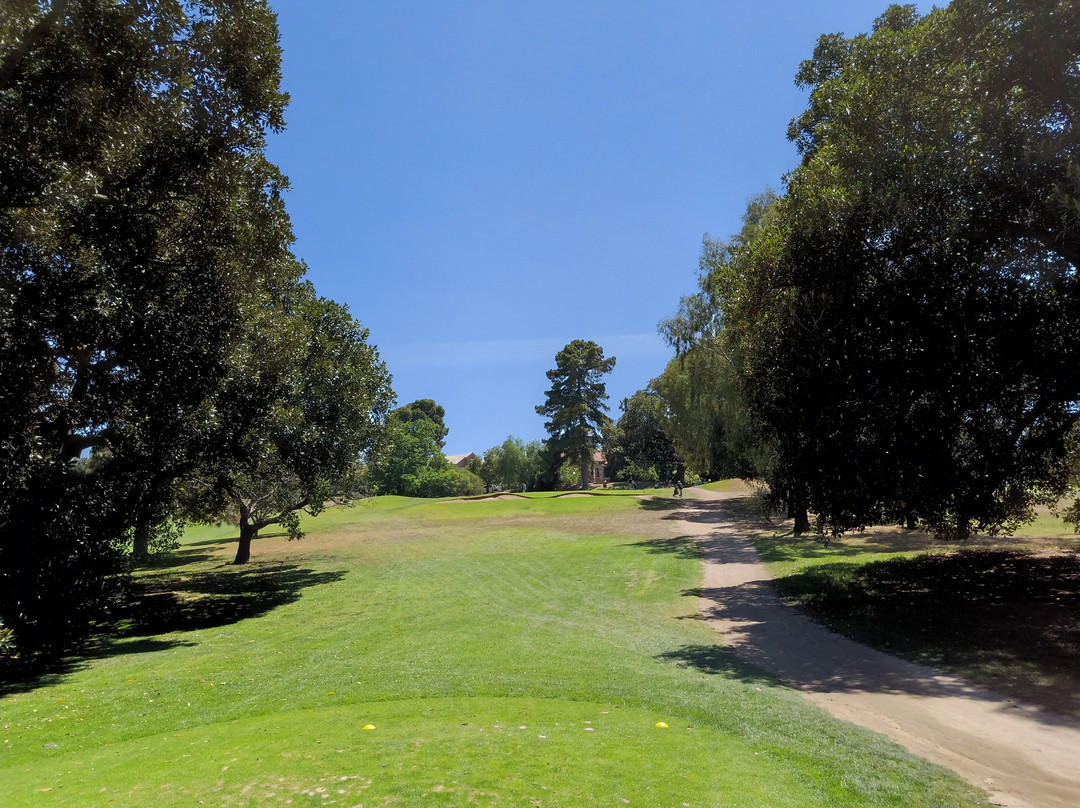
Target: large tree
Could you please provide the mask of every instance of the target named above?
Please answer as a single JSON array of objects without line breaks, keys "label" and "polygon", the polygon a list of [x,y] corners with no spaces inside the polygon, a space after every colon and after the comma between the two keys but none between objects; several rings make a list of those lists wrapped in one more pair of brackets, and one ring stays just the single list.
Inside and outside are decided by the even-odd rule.
[{"label": "large tree", "polygon": [[[678,313],[660,323],[659,332],[678,354],[650,386],[666,401],[665,430],[690,468],[705,477],[771,478],[773,452],[749,410],[740,383],[739,372],[743,366],[742,330],[732,315],[730,302],[740,294],[735,289],[751,271],[747,258],[754,256],[753,245],[776,218],[777,193],[768,190],[749,199],[740,231],[724,241],[705,235],[699,262],[698,291],[681,298]],[[747,317],[748,322],[758,326],[757,311]]]},{"label": "large tree", "polygon": [[[61,642],[111,597],[108,581],[121,569],[123,536],[134,526],[160,518],[176,476],[188,468],[210,396],[219,388],[248,313],[271,284],[291,282],[297,268],[287,252],[293,236],[279,196],[285,179],[263,156],[266,130],[280,128],[286,97],[280,90],[276,20],[263,1],[135,2],[120,0],[13,0],[0,13],[0,404],[0,613],[25,650],[47,642]],[[90,449],[102,458],[90,471],[73,461]]]},{"label": "large tree", "polygon": [[522,440],[513,436],[508,436],[504,443],[486,450],[483,460],[483,476],[487,477],[486,481],[495,483],[505,488],[520,490],[527,487],[535,487],[540,470],[541,445],[539,441],[534,441],[527,444]]},{"label": "large tree", "polygon": [[251,542],[262,528],[276,524],[283,525],[291,539],[301,537],[300,512],[316,515],[328,504],[346,505],[369,493],[361,472],[362,461],[375,455],[384,441],[384,420],[393,398],[389,375],[374,346],[368,343],[368,332],[339,304],[316,295],[309,282],[293,286],[264,311],[245,344],[232,374],[216,399],[208,424],[207,445],[232,444],[238,447],[226,457],[205,457],[197,470],[185,480],[179,498],[189,517],[206,521],[229,517],[239,525],[239,540],[235,563],[245,563],[250,558]]},{"label": "large tree", "polygon": [[400,423],[411,423],[426,420],[432,422],[437,426],[436,439],[440,448],[445,447],[445,439],[448,434],[449,430],[445,423],[445,408],[431,399],[419,399],[397,408],[392,413],[393,417]]},{"label": "large tree", "polygon": [[836,531],[883,519],[921,520],[941,535],[966,536],[970,530],[1009,530],[1028,516],[1034,503],[1058,497],[1065,490],[1065,437],[1076,422],[1080,395],[1080,281],[1076,275],[1080,234],[1079,24],[1076,0],[1029,0],[1011,3],[957,0],[921,18],[911,6],[892,6],[865,37],[824,36],[797,78],[811,93],[809,108],[790,128],[804,158],[760,233],[716,265],[721,318],[749,407],[777,454],[776,477]]},{"label": "large tree", "polygon": [[603,349],[593,341],[577,339],[569,343],[556,354],[556,368],[545,372],[552,386],[546,393],[545,403],[536,407],[537,413],[550,419],[544,424],[549,436],[548,445],[581,470],[581,489],[588,488],[588,477],[594,454],[609,423],[606,386],[601,378],[615,367],[616,357],[605,358]]},{"label": "large tree", "polygon": [[483,490],[484,484],[481,478],[470,471],[452,466],[442,452],[443,440],[447,433],[443,418],[445,410],[429,399],[422,399],[391,411],[387,419],[387,439],[385,449],[368,464],[367,477],[379,493],[416,497],[434,497],[477,494]]}]

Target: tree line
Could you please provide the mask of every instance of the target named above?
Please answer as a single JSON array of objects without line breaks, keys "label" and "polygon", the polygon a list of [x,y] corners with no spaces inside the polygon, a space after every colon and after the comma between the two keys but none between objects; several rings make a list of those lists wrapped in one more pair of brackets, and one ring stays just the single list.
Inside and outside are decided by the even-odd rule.
[{"label": "tree line", "polygon": [[[972,532],[1007,533],[1032,517],[1033,508],[1078,496],[1080,392],[1080,180],[1080,6],[1073,0],[957,0],[922,17],[913,6],[892,6],[876,20],[871,33],[850,38],[823,35],[796,79],[810,93],[808,107],[788,128],[802,161],[786,178],[783,193],[766,192],[750,201],[740,231],[724,242],[705,237],[698,288],[660,328],[679,355],[659,381],[679,424],[674,438],[693,463],[764,479],[777,506],[786,507],[805,531],[813,513],[821,530],[839,532],[872,523],[920,524],[940,536],[963,539]],[[1076,522],[1080,503],[1065,509]]]},{"label": "tree line", "polygon": [[604,377],[616,364],[594,341],[574,340],[556,355],[544,404],[546,441],[507,440],[459,470],[441,453],[447,433],[444,410],[428,398],[396,408],[390,375],[362,324],[306,281],[282,198],[288,180],[264,156],[266,134],[285,125],[276,19],[264,0],[157,3],[122,0],[11,0],[0,14],[0,616],[5,654],[63,648],[122,601],[132,562],[171,542],[182,522],[232,520],[240,529],[236,562],[245,562],[258,531],[272,523],[299,537],[301,514],[375,493],[427,496],[473,494],[485,489],[587,486],[595,450],[603,447],[613,476],[644,481],[735,476],[763,480],[774,506],[787,509],[799,528],[835,532],[893,520],[959,539],[973,531],[1008,532],[1031,517],[1034,507],[1073,498],[1065,515],[1080,522],[1080,312],[1077,267],[1080,256],[1080,10],[1076,0],[957,0],[922,17],[913,6],[890,6],[865,36],[823,35],[795,78],[810,100],[787,131],[802,159],[777,192],[767,191],[749,201],[741,230],[725,240],[704,239],[698,285],[660,329],[677,353],[659,378],[621,403],[618,421],[609,417]]},{"label": "tree line", "polygon": [[0,617],[24,655],[63,648],[121,601],[132,560],[167,538],[176,520],[232,518],[241,528],[238,563],[247,559],[251,538],[266,524],[282,523],[291,535],[299,534],[298,509],[316,512],[328,503],[347,501],[367,491],[359,461],[378,454],[384,438],[383,420],[393,401],[390,377],[366,331],[343,306],[316,294],[290,247],[294,239],[281,197],[288,181],[264,156],[266,133],[281,129],[287,97],[281,90],[277,21],[263,0],[149,3],[120,0],[14,0],[0,14],[0,415]]}]

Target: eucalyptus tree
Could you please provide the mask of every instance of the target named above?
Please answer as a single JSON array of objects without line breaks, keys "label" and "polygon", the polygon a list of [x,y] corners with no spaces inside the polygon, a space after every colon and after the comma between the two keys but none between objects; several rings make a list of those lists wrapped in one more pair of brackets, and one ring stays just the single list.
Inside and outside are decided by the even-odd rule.
[{"label": "eucalyptus tree", "polygon": [[552,386],[546,393],[545,403],[536,407],[537,413],[550,419],[544,425],[549,435],[548,444],[553,451],[578,467],[581,473],[581,488],[587,488],[589,471],[605,430],[609,426],[606,386],[601,378],[615,367],[616,357],[605,358],[603,349],[593,341],[577,339],[569,343],[556,354],[556,368],[545,372]]}]

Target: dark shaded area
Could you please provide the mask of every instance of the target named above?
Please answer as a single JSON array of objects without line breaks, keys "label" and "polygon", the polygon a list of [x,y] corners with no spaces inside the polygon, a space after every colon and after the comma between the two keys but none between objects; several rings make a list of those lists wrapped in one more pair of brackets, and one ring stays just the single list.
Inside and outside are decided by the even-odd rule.
[{"label": "dark shaded area", "polygon": [[[15,660],[4,672],[0,694],[24,691],[60,681],[66,675],[79,669],[90,660],[130,654],[149,653],[194,645],[194,641],[182,638],[162,638],[157,635],[196,631],[225,626],[258,616],[299,599],[304,589],[337,581],[344,577],[344,571],[320,572],[291,565],[257,565],[235,566],[229,565],[215,570],[186,575],[169,572],[148,575],[133,582],[122,606],[118,607],[109,623],[100,625],[97,632],[74,654],[62,660],[35,659]],[[174,565],[162,563],[162,570]]]},{"label": "dark shaded area", "polygon": [[868,645],[921,662],[950,669],[1000,691],[1069,715],[1080,716],[1080,557],[1073,555],[1037,555],[1008,551],[968,551],[952,554],[935,554],[863,564],[838,563],[822,565],[775,581],[779,591],[831,628]]},{"label": "dark shaded area", "polygon": [[639,500],[639,506],[642,510],[654,512],[678,511],[684,504],[682,498],[643,498]]},{"label": "dark shaded area", "polygon": [[318,572],[287,565],[276,565],[271,568],[248,566],[179,577],[171,575],[148,577],[136,582],[132,594],[114,630],[115,637],[145,636],[180,631],[194,631],[226,625],[257,616],[298,599],[303,589],[340,580],[345,572]]},{"label": "dark shaded area", "polygon": [[699,542],[693,536],[678,536],[669,538],[644,540],[633,543],[627,546],[641,547],[651,554],[673,554],[681,558],[700,559],[702,554]]},{"label": "dark shaded area", "polygon": [[676,650],[657,655],[654,659],[696,669],[708,675],[717,675],[751,684],[766,686],[776,686],[781,684],[779,680],[769,675],[757,667],[741,659],[730,649],[717,645],[703,645],[698,644],[683,646]]}]

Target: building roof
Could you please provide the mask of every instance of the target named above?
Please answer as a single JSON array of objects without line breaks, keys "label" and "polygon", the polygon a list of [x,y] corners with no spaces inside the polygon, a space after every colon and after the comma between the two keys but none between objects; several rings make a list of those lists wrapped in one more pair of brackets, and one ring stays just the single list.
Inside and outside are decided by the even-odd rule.
[{"label": "building roof", "polygon": [[467,467],[471,459],[478,456],[474,453],[470,452],[470,453],[450,455],[445,455],[448,462],[452,465],[463,468]]}]

